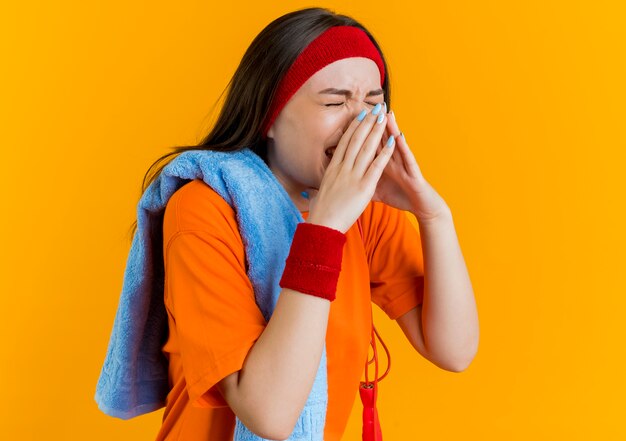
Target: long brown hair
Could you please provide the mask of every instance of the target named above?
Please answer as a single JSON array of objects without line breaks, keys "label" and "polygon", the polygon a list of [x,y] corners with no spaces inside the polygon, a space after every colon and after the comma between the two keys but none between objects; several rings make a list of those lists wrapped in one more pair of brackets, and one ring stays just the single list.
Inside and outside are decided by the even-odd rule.
[{"label": "long brown hair", "polygon": [[[267,110],[270,106],[279,83],[297,57],[309,43],[330,27],[346,25],[360,28],[366,33],[381,55],[386,73],[382,86],[388,109],[391,108],[389,80],[389,71],[384,55],[375,39],[367,29],[353,18],[335,13],[329,9],[316,7],[297,10],[286,14],[274,20],[261,31],[250,44],[233,76],[218,99],[227,92],[223,106],[211,131],[199,144],[188,146],[177,146],[154,162],[144,176],[141,193],[153,182],[167,164],[179,154],[188,150],[237,151],[247,147],[261,157],[268,166],[267,153],[267,143],[262,137],[262,130]],[[131,241],[137,227],[136,219],[131,226]]]}]

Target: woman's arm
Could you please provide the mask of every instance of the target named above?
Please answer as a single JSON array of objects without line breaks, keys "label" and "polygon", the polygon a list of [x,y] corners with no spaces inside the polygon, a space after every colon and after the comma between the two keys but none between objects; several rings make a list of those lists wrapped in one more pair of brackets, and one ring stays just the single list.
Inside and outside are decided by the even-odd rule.
[{"label": "woman's arm", "polygon": [[399,134],[396,139],[397,147],[382,176],[373,199],[412,213],[418,219],[424,259],[424,296],[420,315],[417,308],[408,312],[398,322],[416,349],[422,348],[427,358],[444,369],[455,371],[465,370],[477,352],[479,334],[477,312],[472,287],[455,231],[451,211],[443,199],[425,179],[414,156],[397,124],[395,114],[391,111],[387,127],[389,134]]},{"label": "woman's arm", "polygon": [[241,370],[222,380],[218,386],[226,401],[243,423],[258,435],[271,439],[282,440],[289,437],[305,405],[313,385],[321,359],[327,328],[331,301],[286,288],[282,288],[275,309],[264,331],[248,354]]},{"label": "woman's arm", "polygon": [[[287,439],[292,432],[311,392],[321,359],[326,336],[331,302],[327,299],[282,287],[275,309],[263,332],[247,355],[241,370],[224,379],[218,384],[218,388],[229,405],[245,425],[259,435],[265,438],[281,440]],[[314,214],[310,214],[305,223],[322,225],[326,222],[317,220]]]},{"label": "woman's arm", "polygon": [[476,354],[479,340],[479,329],[477,311],[472,287],[456,234],[451,213],[448,211],[443,215],[432,220],[419,222],[424,259],[424,298],[422,304],[397,319],[398,323],[413,346],[425,357],[441,368],[451,371],[460,372],[467,368]]}]

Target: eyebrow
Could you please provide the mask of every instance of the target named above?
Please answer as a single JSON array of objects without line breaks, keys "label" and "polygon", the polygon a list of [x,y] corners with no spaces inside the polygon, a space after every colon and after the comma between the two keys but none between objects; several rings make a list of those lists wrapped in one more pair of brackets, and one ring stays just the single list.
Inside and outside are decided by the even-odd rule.
[{"label": "eyebrow", "polygon": [[[343,95],[349,97],[353,96],[351,90],[341,89],[331,88],[327,88],[322,90],[317,93],[324,94]],[[372,90],[367,93],[367,97],[380,95],[384,94],[384,90],[382,89]]]}]

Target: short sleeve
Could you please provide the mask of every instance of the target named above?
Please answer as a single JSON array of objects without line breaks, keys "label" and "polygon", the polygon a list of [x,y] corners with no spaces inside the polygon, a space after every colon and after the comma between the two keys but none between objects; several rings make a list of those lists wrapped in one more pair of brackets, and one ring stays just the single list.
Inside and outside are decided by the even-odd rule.
[{"label": "short sleeve", "polygon": [[362,218],[364,241],[370,272],[370,286],[372,302],[381,308],[390,319],[394,320],[423,302],[424,288],[424,270],[422,246],[418,228],[414,227],[404,211],[380,202],[371,202],[369,209],[364,212]]},{"label": "short sleeve", "polygon": [[241,259],[242,255],[234,252],[231,240],[219,231],[179,231],[170,240],[165,251],[167,294],[166,303],[174,319],[183,369],[191,403],[196,407],[223,407],[228,405],[215,385],[226,376],[241,369],[248,353],[264,330],[267,324],[255,301],[253,288],[245,271],[245,266]]}]

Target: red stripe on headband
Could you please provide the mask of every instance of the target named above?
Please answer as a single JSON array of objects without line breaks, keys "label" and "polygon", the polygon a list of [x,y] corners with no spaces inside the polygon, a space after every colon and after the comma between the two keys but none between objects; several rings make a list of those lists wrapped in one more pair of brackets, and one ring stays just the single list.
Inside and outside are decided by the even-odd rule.
[{"label": "red stripe on headband", "polygon": [[368,36],[362,29],[352,26],[335,26],[328,29],[311,42],[300,54],[290,67],[277,88],[276,94],[272,104],[262,131],[263,138],[266,138],[267,132],[284,106],[303,84],[314,74],[327,65],[338,60],[353,57],[362,57],[372,59],[379,67],[381,86],[384,82],[385,74],[384,64],[381,55]]}]

